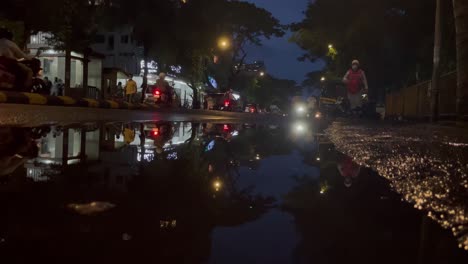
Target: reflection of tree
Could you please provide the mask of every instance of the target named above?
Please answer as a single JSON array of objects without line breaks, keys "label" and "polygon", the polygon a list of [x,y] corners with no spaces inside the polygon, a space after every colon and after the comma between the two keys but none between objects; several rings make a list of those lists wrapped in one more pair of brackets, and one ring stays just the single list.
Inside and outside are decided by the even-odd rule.
[{"label": "reflection of tree", "polygon": [[232,140],[232,151],[236,153],[241,162],[246,163],[251,168],[257,168],[261,159],[275,155],[285,155],[291,153],[293,146],[284,139],[285,135],[285,130],[281,128],[271,129],[265,126],[257,126],[254,128],[246,129],[239,134],[240,135]]},{"label": "reflection of tree", "polygon": [[[165,221],[177,220],[177,227],[173,239],[174,247],[164,245],[165,252],[175,256],[186,256],[193,262],[208,259],[210,247],[210,233],[215,226],[224,225],[238,225],[256,219],[266,211],[272,203],[271,199],[252,195],[253,189],[239,190],[234,183],[232,169],[232,156],[229,152],[229,143],[219,138],[217,144],[212,153],[205,153],[203,144],[197,140],[188,140],[188,143],[177,148],[178,154],[178,160],[155,160],[149,163],[135,180],[133,184],[134,196],[140,206],[157,208],[159,211],[154,221],[161,219]],[[220,190],[216,191],[213,186],[213,181],[216,177],[222,180],[223,186]],[[143,236],[147,236],[149,232],[145,229],[136,232]],[[146,218],[153,218],[150,213]],[[210,171],[209,167],[215,167]]]}]

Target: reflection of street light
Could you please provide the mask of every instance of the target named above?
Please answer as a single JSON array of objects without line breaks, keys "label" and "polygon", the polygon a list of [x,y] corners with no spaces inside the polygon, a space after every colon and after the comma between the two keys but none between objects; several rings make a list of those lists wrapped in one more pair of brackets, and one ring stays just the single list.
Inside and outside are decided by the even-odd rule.
[{"label": "reflection of street light", "polygon": [[213,185],[215,189],[216,192],[217,190],[217,193],[220,189],[222,184],[221,183],[219,180],[216,180],[213,184]]}]

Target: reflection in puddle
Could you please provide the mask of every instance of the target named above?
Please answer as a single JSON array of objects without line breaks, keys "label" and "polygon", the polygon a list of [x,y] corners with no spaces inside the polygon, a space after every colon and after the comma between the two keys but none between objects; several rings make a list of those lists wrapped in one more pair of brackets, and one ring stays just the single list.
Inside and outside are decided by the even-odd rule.
[{"label": "reflection in puddle", "polygon": [[108,202],[94,201],[95,202],[85,203],[80,203],[82,204],[74,203],[68,204],[67,207],[71,210],[81,215],[95,215],[109,210],[115,207],[115,205],[113,204]]},{"label": "reflection in puddle", "polygon": [[[55,126],[36,128],[2,128],[0,146],[0,179],[9,178],[0,188],[0,204],[8,216],[0,218],[0,245],[12,248],[5,255],[6,259],[22,256],[19,263],[37,260],[36,255],[64,259],[77,253],[96,262],[101,259],[120,261],[183,263],[308,263],[314,260],[333,263],[359,260],[364,252],[386,256],[390,260],[399,262],[398,256],[406,256],[413,261],[421,255],[428,259],[451,254],[461,260],[467,256],[457,251],[454,239],[435,225],[425,224],[421,213],[400,202],[400,197],[393,193],[383,178],[356,165],[352,159],[336,152],[332,144],[322,135],[315,133],[313,124],[303,121],[286,126],[245,124],[190,123],[158,121],[141,123],[92,123],[73,126]],[[421,240],[421,229],[429,239]],[[18,252],[32,252],[27,255]]]}]

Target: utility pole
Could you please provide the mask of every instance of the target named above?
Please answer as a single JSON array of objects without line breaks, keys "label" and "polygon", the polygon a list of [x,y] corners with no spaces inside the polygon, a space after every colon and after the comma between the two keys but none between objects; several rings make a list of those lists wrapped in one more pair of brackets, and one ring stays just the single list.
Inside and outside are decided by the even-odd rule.
[{"label": "utility pole", "polygon": [[433,63],[433,69],[432,80],[430,89],[431,93],[430,92],[431,98],[431,122],[437,122],[439,118],[439,100],[440,78],[440,54],[442,38],[442,26],[441,22],[442,4],[443,0],[436,0],[435,30],[434,48]]}]

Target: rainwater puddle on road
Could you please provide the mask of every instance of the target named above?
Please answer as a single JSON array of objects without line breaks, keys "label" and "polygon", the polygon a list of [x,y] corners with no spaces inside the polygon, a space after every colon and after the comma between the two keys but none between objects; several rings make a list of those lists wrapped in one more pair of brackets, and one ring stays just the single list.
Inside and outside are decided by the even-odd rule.
[{"label": "rainwater puddle on road", "polygon": [[357,166],[352,159],[337,152],[327,138],[311,131],[311,124],[300,122],[278,125],[159,122],[144,123],[90,123],[67,127],[47,126],[32,128],[0,127],[0,255],[4,263],[58,262],[99,263],[468,263],[468,253],[457,247],[457,242],[450,232],[442,228],[391,190],[387,181],[372,171]]}]

